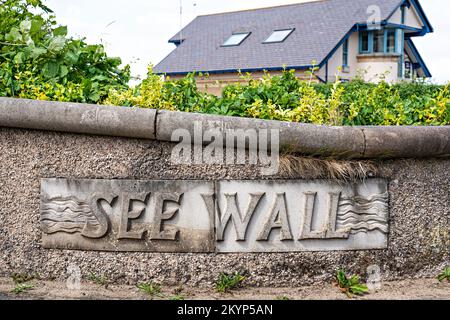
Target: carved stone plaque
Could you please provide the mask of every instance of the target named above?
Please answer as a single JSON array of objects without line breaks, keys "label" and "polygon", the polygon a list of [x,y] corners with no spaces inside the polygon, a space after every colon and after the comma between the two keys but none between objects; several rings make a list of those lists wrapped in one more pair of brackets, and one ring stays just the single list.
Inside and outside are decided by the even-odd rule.
[{"label": "carved stone plaque", "polygon": [[350,183],[322,180],[305,181],[301,180],[247,181],[155,181],[43,179],[41,189],[41,225],[43,233],[43,246],[47,248],[116,251],[180,252],[282,252],[380,249],[387,248],[388,222],[388,201],[387,182],[382,179],[371,179],[357,183]]},{"label": "carved stone plaque", "polygon": [[322,180],[312,181],[219,181],[217,189],[218,196],[216,212],[217,252],[282,252],[378,249],[387,248],[388,220],[388,202],[387,181],[380,179],[371,179],[363,182],[348,184]]},{"label": "carved stone plaque", "polygon": [[213,219],[202,203],[202,194],[214,193],[214,182],[196,181],[140,181],[118,180],[83,180],[43,179],[41,183],[41,226],[43,233],[43,247],[49,248],[114,251],[184,252],[215,252]]}]

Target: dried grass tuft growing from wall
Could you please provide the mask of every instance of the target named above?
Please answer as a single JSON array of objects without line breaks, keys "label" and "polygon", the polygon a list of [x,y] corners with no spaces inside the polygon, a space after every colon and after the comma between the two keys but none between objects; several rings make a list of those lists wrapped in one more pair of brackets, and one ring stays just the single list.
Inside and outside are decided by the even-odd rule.
[{"label": "dried grass tuft growing from wall", "polygon": [[373,162],[367,161],[361,161],[326,159],[296,156],[294,155],[281,155],[280,160],[280,174],[284,177],[294,179],[294,178],[313,179],[332,179],[350,181],[363,180],[370,177],[376,176],[378,172],[377,166]]}]

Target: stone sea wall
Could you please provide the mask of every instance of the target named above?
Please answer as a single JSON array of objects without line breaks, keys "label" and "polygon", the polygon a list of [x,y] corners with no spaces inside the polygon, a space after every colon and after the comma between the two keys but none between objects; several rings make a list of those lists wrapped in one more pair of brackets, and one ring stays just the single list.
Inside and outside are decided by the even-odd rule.
[{"label": "stone sea wall", "polygon": [[[90,272],[105,274],[116,283],[134,283],[150,279],[170,285],[212,286],[220,272],[238,271],[246,276],[248,284],[256,286],[294,286],[330,281],[338,267],[364,275],[369,265],[379,265],[382,279],[388,280],[436,276],[450,260],[450,137],[448,128],[409,128],[389,128],[379,133],[373,128],[333,128],[265,122],[257,122],[257,126],[279,126],[282,145],[288,145],[291,134],[292,150],[307,155],[328,155],[338,150],[342,163],[351,162],[373,168],[364,180],[337,180],[311,176],[312,170],[266,176],[254,165],[179,165],[171,163],[171,154],[175,143],[165,141],[181,114],[166,113],[158,120],[154,110],[138,114],[128,127],[112,111],[106,119],[95,115],[86,127],[63,125],[70,117],[61,108],[81,114],[79,119],[88,119],[82,107],[52,104],[54,121],[42,120],[46,114],[41,107],[41,114],[32,119],[33,113],[13,115],[21,107],[35,102],[7,99],[0,102],[0,276],[7,276],[14,272],[36,275],[44,279],[67,279],[69,266],[77,265],[85,278]],[[91,226],[84,214],[89,214],[93,208],[109,219],[107,223],[93,213]],[[95,199],[92,206],[66,198],[74,195],[79,199]],[[242,218],[241,225],[233,220],[233,202]],[[251,220],[239,239],[239,228],[245,227],[245,212]],[[216,223],[228,213],[232,216],[228,224]],[[214,125],[222,126],[228,119],[214,119]],[[198,239],[189,232],[204,228]],[[216,241],[221,227],[225,228],[222,241]],[[70,207],[74,216],[66,220]],[[189,114],[182,125],[188,127]],[[366,233],[356,231],[366,227]]]}]

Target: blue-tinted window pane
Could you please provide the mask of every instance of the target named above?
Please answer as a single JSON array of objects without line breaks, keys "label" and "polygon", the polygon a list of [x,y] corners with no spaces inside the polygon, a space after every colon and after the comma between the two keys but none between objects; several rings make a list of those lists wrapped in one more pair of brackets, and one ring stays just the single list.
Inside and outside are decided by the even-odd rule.
[{"label": "blue-tinted window pane", "polygon": [[374,32],[373,47],[373,51],[377,53],[381,53],[384,52],[384,30],[377,30]]},{"label": "blue-tinted window pane", "polygon": [[361,52],[368,52],[369,50],[369,33],[368,31],[364,31],[362,32],[361,33],[361,45],[360,43]]},{"label": "blue-tinted window pane", "polygon": [[224,42],[223,46],[235,46],[239,45],[247,38],[250,33],[243,33],[239,34],[234,34]]},{"label": "blue-tinted window pane", "polygon": [[344,41],[343,48],[343,66],[348,66],[348,39]]},{"label": "blue-tinted window pane", "polygon": [[266,43],[282,42],[283,41],[292,33],[294,29],[289,29],[285,30],[282,30],[274,31],[271,36],[264,41]]},{"label": "blue-tinted window pane", "polygon": [[396,30],[394,29],[388,29],[387,32],[387,46],[386,51],[389,53],[394,53],[395,51],[396,34]]}]

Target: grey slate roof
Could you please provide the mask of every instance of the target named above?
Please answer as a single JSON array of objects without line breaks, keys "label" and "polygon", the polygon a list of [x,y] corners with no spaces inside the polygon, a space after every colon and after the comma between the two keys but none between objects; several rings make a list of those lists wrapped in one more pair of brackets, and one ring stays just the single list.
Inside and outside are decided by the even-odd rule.
[{"label": "grey slate roof", "polygon": [[[153,69],[156,73],[179,74],[196,71],[201,72],[219,72],[237,70],[248,71],[279,68],[283,66],[295,68],[309,66],[313,60],[321,63],[351,29],[356,23],[366,23],[368,17],[367,8],[372,5],[377,5],[381,10],[382,21],[387,19],[397,7],[401,4],[402,0],[323,0],[321,1],[227,13],[200,16],[195,19],[180,32],[172,38],[169,42],[178,42],[181,36],[185,40]],[[296,28],[294,32],[282,43],[263,44],[264,40],[276,29]],[[232,33],[251,32],[251,34],[241,45],[232,47],[221,47],[225,40],[229,38]]]}]

